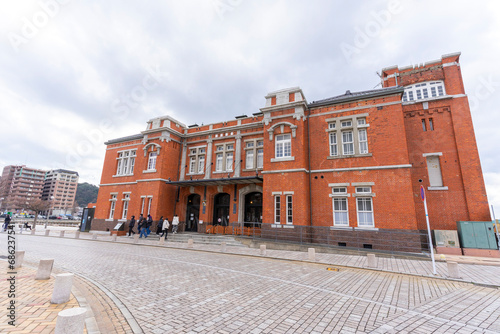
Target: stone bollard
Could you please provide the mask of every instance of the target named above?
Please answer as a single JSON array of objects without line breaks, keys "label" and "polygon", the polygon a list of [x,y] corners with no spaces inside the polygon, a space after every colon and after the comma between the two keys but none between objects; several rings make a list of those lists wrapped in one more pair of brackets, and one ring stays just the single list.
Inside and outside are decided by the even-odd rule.
[{"label": "stone bollard", "polygon": [[262,256],[266,256],[266,245],[260,245],[260,255]]},{"label": "stone bollard", "polygon": [[315,248],[308,248],[308,257],[309,261],[316,261],[315,252]]},{"label": "stone bollard", "polygon": [[222,252],[226,252],[227,250],[227,246],[226,242],[221,242],[221,250]]},{"label": "stone bollard", "polygon": [[86,312],[87,312],[86,308],[77,307],[59,311],[58,315],[54,334],[79,334],[83,333],[84,329]]},{"label": "stone bollard", "polygon": [[158,244],[159,245],[164,245],[165,243],[165,237],[163,236],[164,237],[160,237]]},{"label": "stone bollard", "polygon": [[60,230],[60,235],[59,236],[60,238],[64,237],[65,232],[63,229],[61,232]]},{"label": "stone bollard", "polygon": [[458,266],[458,263],[456,262],[447,262],[448,274],[449,277],[454,278],[460,278]]},{"label": "stone bollard", "polygon": [[37,273],[35,277],[35,280],[45,280],[50,279],[51,272],[53,267],[53,264],[54,260],[52,259],[41,259],[38,268]]},{"label": "stone bollard", "polygon": [[136,244],[138,243],[139,239],[139,234],[134,234],[133,239],[133,243]]},{"label": "stone bollard", "polygon": [[36,230],[34,227],[31,231],[31,235],[35,235],[36,231]]},{"label": "stone bollard", "polygon": [[75,234],[75,239],[79,239],[80,235],[80,231],[76,231]]},{"label": "stone bollard", "polygon": [[45,232],[45,236],[49,236],[50,232],[50,230],[46,229]]},{"label": "stone bollard", "polygon": [[97,237],[98,233],[93,233],[92,240],[97,240]]},{"label": "stone bollard", "polygon": [[367,267],[374,268],[376,268],[377,267],[376,263],[376,259],[375,254],[367,254]]},{"label": "stone bollard", "polygon": [[115,242],[117,241],[117,235],[115,234],[113,235],[112,236],[112,241]]},{"label": "stone bollard", "polygon": [[59,304],[68,302],[70,298],[74,274],[70,273],[65,273],[56,275],[56,279],[54,285],[53,292],[51,300],[51,303],[55,304]]},{"label": "stone bollard", "polygon": [[22,267],[22,264],[24,259],[25,251],[21,250],[17,251],[15,251],[15,261],[14,268],[18,268]]},{"label": "stone bollard", "polygon": [[193,248],[193,239],[188,239],[188,242],[187,247],[189,248]]}]

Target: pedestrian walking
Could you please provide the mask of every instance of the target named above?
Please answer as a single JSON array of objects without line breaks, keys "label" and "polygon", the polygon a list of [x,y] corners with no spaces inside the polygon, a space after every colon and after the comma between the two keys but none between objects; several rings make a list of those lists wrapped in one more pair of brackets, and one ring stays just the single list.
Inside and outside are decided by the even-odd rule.
[{"label": "pedestrian walking", "polygon": [[148,216],[146,223],[146,230],[148,237],[151,232],[151,227],[153,223],[153,219],[151,215],[149,213]]},{"label": "pedestrian walking", "polygon": [[170,226],[170,224],[167,217],[163,222],[162,225],[162,232],[161,237],[165,236],[165,239],[167,239],[168,233],[168,229]]},{"label": "pedestrian walking", "polygon": [[147,232],[147,222],[145,218],[143,216],[139,222],[139,226],[140,236],[139,238],[142,238],[143,234],[146,239],[148,235]]},{"label": "pedestrian walking", "polygon": [[157,224],[156,230],[156,234],[159,235],[161,231],[162,232],[163,223],[164,219],[163,221],[163,216],[161,216]]},{"label": "pedestrian walking", "polygon": [[4,232],[7,231],[9,225],[11,221],[11,218],[9,214],[7,214],[7,216],[5,218],[3,228]]},{"label": "pedestrian walking", "polygon": [[136,233],[133,230],[134,227],[136,222],[135,217],[136,216],[132,216],[128,226],[129,228],[128,236],[130,236]]},{"label": "pedestrian walking", "polygon": [[177,215],[174,215],[172,223],[172,233],[175,234],[177,233],[179,223],[179,219]]}]

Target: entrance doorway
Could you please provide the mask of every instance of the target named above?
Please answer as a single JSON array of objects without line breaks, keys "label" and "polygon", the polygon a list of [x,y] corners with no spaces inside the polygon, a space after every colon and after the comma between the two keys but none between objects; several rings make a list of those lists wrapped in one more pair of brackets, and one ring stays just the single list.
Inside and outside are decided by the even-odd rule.
[{"label": "entrance doorway", "polygon": [[200,195],[194,194],[192,194],[188,196],[186,213],[186,224],[185,231],[197,231],[197,227],[199,218],[200,204]]},{"label": "entrance doorway", "polygon": [[[255,223],[259,224],[262,223],[262,192],[253,192],[245,195],[245,200],[244,221],[246,227],[252,227],[256,225]],[[255,224],[248,224],[253,223]]]},{"label": "entrance doorway", "polygon": [[217,225],[228,226],[229,222],[230,195],[226,193],[220,193],[215,196],[214,201],[214,208],[213,225]]}]

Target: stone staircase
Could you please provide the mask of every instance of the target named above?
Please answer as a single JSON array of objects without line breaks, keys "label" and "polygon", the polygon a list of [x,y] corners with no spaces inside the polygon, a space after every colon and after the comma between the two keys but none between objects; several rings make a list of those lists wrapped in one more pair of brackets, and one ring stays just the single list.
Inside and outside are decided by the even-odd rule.
[{"label": "stone staircase", "polygon": [[[231,246],[248,247],[248,246],[236,240],[233,236],[229,235],[206,234],[187,232],[174,234],[168,233],[167,241],[172,242],[187,243],[189,239],[193,239],[194,244],[200,244],[219,245],[225,241],[227,246]],[[159,240],[159,236],[152,232],[147,239],[150,240]]]}]

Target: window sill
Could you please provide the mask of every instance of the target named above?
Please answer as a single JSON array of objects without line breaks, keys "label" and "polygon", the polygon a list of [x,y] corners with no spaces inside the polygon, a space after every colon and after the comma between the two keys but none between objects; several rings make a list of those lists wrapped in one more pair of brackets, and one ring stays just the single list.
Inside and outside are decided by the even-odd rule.
[{"label": "window sill", "polygon": [[271,224],[271,228],[282,228],[282,225],[278,223],[279,224]]},{"label": "window sill", "polygon": [[119,175],[114,175],[111,177],[123,177],[128,176],[132,176],[135,174],[121,174]]},{"label": "window sill", "polygon": [[229,170],[227,171],[215,171],[211,174],[219,174],[232,173],[233,171],[234,170]]},{"label": "window sill", "polygon": [[143,170],[143,173],[154,173],[158,171],[155,169],[151,170]]},{"label": "window sill", "polygon": [[353,230],[353,228],[349,226],[332,226],[331,225],[330,230]]},{"label": "window sill", "polygon": [[437,100],[446,99],[452,98],[452,96],[444,95],[442,96],[440,96],[423,99],[407,101],[402,101],[402,105],[407,105],[424,102]]},{"label": "window sill", "polygon": [[279,162],[290,161],[294,161],[295,159],[295,157],[285,157],[283,158],[273,158],[272,157],[271,162]]},{"label": "window sill", "polygon": [[448,187],[446,186],[437,187],[435,186],[430,186],[429,185],[428,190],[448,190]]},{"label": "window sill", "polygon": [[380,229],[373,227],[354,227],[354,230],[360,230],[373,231],[377,231]]},{"label": "window sill", "polygon": [[282,225],[283,228],[294,229],[294,226],[291,224],[285,224],[287,225]]},{"label": "window sill", "polygon": [[327,159],[334,159],[351,158],[368,157],[372,157],[372,153],[367,153],[365,154],[358,154],[348,155],[332,156],[328,156]]},{"label": "window sill", "polygon": [[126,219],[118,219],[118,222],[125,222],[128,220]]},{"label": "window sill", "polygon": [[257,169],[257,171],[259,170],[263,170],[263,167],[257,167],[259,168],[254,169],[256,168],[250,169],[243,169],[242,172],[255,172]]},{"label": "window sill", "polygon": [[105,221],[114,221],[114,219],[105,219]]},{"label": "window sill", "polygon": [[185,175],[191,176],[200,175],[204,175],[204,173],[188,173]]}]

